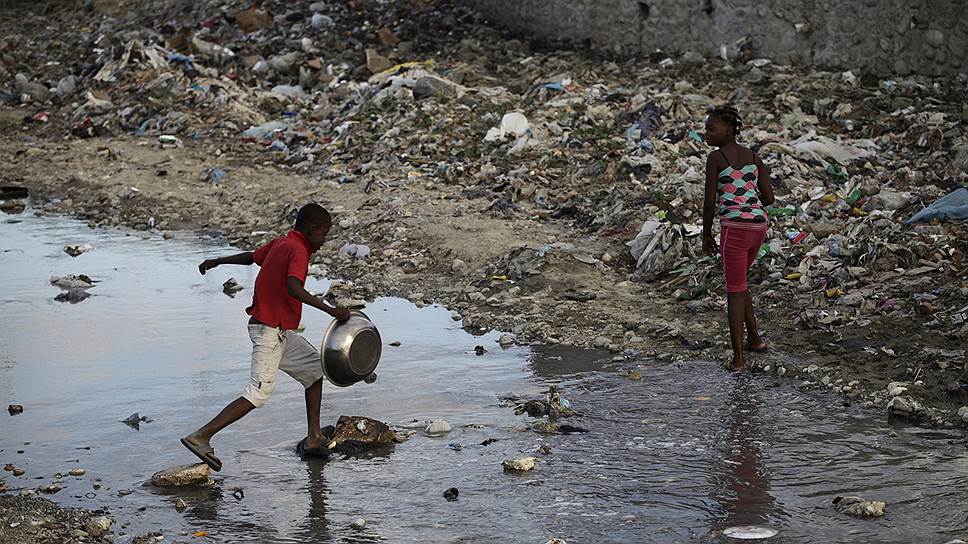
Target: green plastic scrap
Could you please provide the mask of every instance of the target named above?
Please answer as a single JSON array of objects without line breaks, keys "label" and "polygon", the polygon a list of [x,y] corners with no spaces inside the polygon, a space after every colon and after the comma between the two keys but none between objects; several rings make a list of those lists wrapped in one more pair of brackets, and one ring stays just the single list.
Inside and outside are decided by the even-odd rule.
[{"label": "green plastic scrap", "polygon": [[846,202],[850,205],[854,204],[861,198],[862,194],[861,190],[859,188],[853,190],[846,199]]},{"label": "green plastic scrap", "polygon": [[849,176],[846,170],[840,166],[833,163],[829,163],[826,169],[827,174],[836,180],[844,182],[848,180]]},{"label": "green plastic scrap", "polygon": [[796,215],[796,208],[792,207],[767,207],[767,213],[772,217],[787,217]]}]

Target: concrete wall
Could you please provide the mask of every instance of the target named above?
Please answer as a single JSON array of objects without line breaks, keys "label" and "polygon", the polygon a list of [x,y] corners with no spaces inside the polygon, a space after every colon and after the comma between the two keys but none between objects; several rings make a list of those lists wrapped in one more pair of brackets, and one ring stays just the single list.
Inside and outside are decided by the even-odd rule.
[{"label": "concrete wall", "polygon": [[515,32],[542,39],[611,48],[626,54],[648,53],[658,48],[671,53],[695,51],[708,56],[719,55],[721,44],[732,44],[748,36],[752,55],[786,63],[802,63],[846,69],[862,69],[876,73],[906,75],[913,72],[934,75],[968,72],[968,0],[466,0],[467,4],[485,14],[491,22]]}]

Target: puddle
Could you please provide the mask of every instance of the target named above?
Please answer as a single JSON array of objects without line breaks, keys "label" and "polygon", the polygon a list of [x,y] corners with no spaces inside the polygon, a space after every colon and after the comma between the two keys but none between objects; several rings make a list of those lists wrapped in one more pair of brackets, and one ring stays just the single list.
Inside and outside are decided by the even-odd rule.
[{"label": "puddle", "polygon": [[[545,542],[553,536],[576,542],[726,542],[724,528],[755,525],[780,531],[766,543],[941,542],[968,534],[968,457],[963,436],[958,432],[899,427],[894,438],[885,422],[855,408],[843,408],[837,398],[800,392],[768,377],[738,379],[703,361],[679,367],[641,362],[642,381],[629,381],[612,372],[597,353],[549,346],[500,350],[496,334],[470,336],[439,307],[418,308],[401,299],[380,299],[366,308],[386,342],[401,341],[401,347],[385,346],[376,384],[324,389],[323,422],[333,422],[340,414],[365,415],[393,423],[435,418],[447,419],[455,428],[447,438],[415,436],[384,457],[307,464],[294,453],[294,445],[305,433],[303,394],[297,383],[283,377],[270,403],[217,436],[215,446],[225,465],[215,489],[185,493],[156,491],[141,484],[156,470],[195,460],[177,441],[241,393],[248,371],[249,344],[244,316],[257,268],[224,266],[200,277],[196,267],[203,257],[236,250],[186,235],[167,241],[134,233],[89,229],[80,221],[22,216],[19,223],[0,222],[0,310],[4,317],[0,335],[0,402],[23,404],[24,414],[0,417],[0,460],[28,470],[20,479],[5,473],[8,488],[49,484],[51,476],[81,466],[88,474],[64,479],[54,499],[64,504],[107,508],[135,534],[162,529],[171,541],[191,541],[181,532],[206,531],[214,542]],[[538,395],[554,383],[585,417],[569,422],[591,430],[586,434],[544,437],[520,429],[531,422],[500,402],[505,393]],[[830,500],[847,493],[888,502],[886,517],[871,521],[850,519],[833,511]],[[49,276],[84,273],[99,281],[89,298],[77,304],[58,303]],[[504,474],[501,460],[524,454],[538,456],[538,470],[522,475]],[[306,337],[317,344],[327,323],[324,313],[305,311]],[[246,288],[233,299],[222,293],[222,283],[233,276]],[[73,259],[62,251],[65,245],[86,243],[96,248]],[[120,422],[135,411],[152,419],[135,430]],[[360,515],[368,521],[363,532],[348,527]],[[442,495],[457,486],[460,499],[450,503]],[[172,506],[179,496],[190,504],[183,514]],[[553,449],[551,456],[534,453],[542,443]],[[473,354],[477,343],[489,348],[484,357]],[[313,281],[310,290],[323,291],[326,283]],[[242,501],[231,493],[243,487]]]}]

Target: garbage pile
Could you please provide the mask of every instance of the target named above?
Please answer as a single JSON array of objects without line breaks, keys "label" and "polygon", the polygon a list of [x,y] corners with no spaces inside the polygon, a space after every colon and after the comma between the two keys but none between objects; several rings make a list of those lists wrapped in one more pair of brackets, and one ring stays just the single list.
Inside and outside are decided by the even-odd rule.
[{"label": "garbage pile", "polygon": [[[773,326],[821,332],[906,318],[920,321],[951,343],[968,338],[965,204],[968,180],[968,76],[944,79],[819,70],[778,64],[743,53],[726,61],[656,52],[643,59],[616,59],[600,52],[539,50],[488,27],[482,17],[452,1],[329,0],[312,2],[154,1],[136,4],[112,3],[83,12],[72,2],[48,2],[47,13],[28,13],[0,37],[0,103],[30,109],[23,126],[32,135],[76,139],[127,136],[164,149],[214,141],[220,154],[240,162],[273,161],[283,168],[317,177],[321,190],[345,185],[375,197],[340,222],[351,240],[341,249],[340,273],[350,276],[393,266],[420,284],[421,298],[460,304],[465,326],[485,319],[480,314],[521,312],[551,320],[559,310],[595,300],[607,311],[581,317],[619,351],[638,337],[635,315],[618,320],[602,293],[629,280],[653,297],[697,313],[720,309],[722,276],[715,259],[701,256],[700,232],[706,146],[702,137],[704,111],[713,104],[732,103],[745,119],[739,140],[753,148],[772,171],[777,194],[770,230],[750,279],[755,293],[774,303],[768,311]],[[511,225],[516,232],[545,224],[544,239],[506,245],[484,262],[455,259],[426,240],[405,240],[401,224],[421,219],[420,203],[432,200],[459,202],[452,217]],[[599,334],[568,334],[558,322],[514,331],[521,340],[550,337],[580,343]],[[236,171],[212,166],[199,174],[206,183],[229,185],[240,181]],[[52,31],[58,21],[70,24],[71,32]],[[432,292],[434,276],[449,285]],[[941,360],[926,351],[922,362]]]}]

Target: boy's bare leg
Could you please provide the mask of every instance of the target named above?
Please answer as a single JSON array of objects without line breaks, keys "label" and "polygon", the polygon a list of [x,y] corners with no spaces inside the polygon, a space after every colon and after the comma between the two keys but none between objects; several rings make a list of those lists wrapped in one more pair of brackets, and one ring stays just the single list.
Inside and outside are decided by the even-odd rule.
[{"label": "boy's bare leg", "polygon": [[748,346],[751,351],[766,351],[767,345],[762,339],[758,332],[756,320],[753,309],[752,298],[748,290],[745,293],[745,323],[747,334]]},{"label": "boy's bare leg", "polygon": [[308,431],[305,443],[306,450],[319,447],[323,445],[323,436],[320,425],[320,415],[323,378],[315,382],[305,390],[305,398],[307,415]]},{"label": "boy's bare leg", "polygon": [[735,371],[740,371],[745,369],[745,363],[743,351],[744,331],[744,327],[746,312],[746,299],[747,291],[735,293],[727,293],[727,311],[730,334],[730,338],[733,351],[733,358],[731,362],[731,369]]},{"label": "boy's bare leg", "polygon": [[210,440],[215,434],[229,425],[239,420],[256,407],[244,397],[239,397],[226,406],[221,412],[205,425],[184,438],[190,442],[201,445],[208,445]]}]

